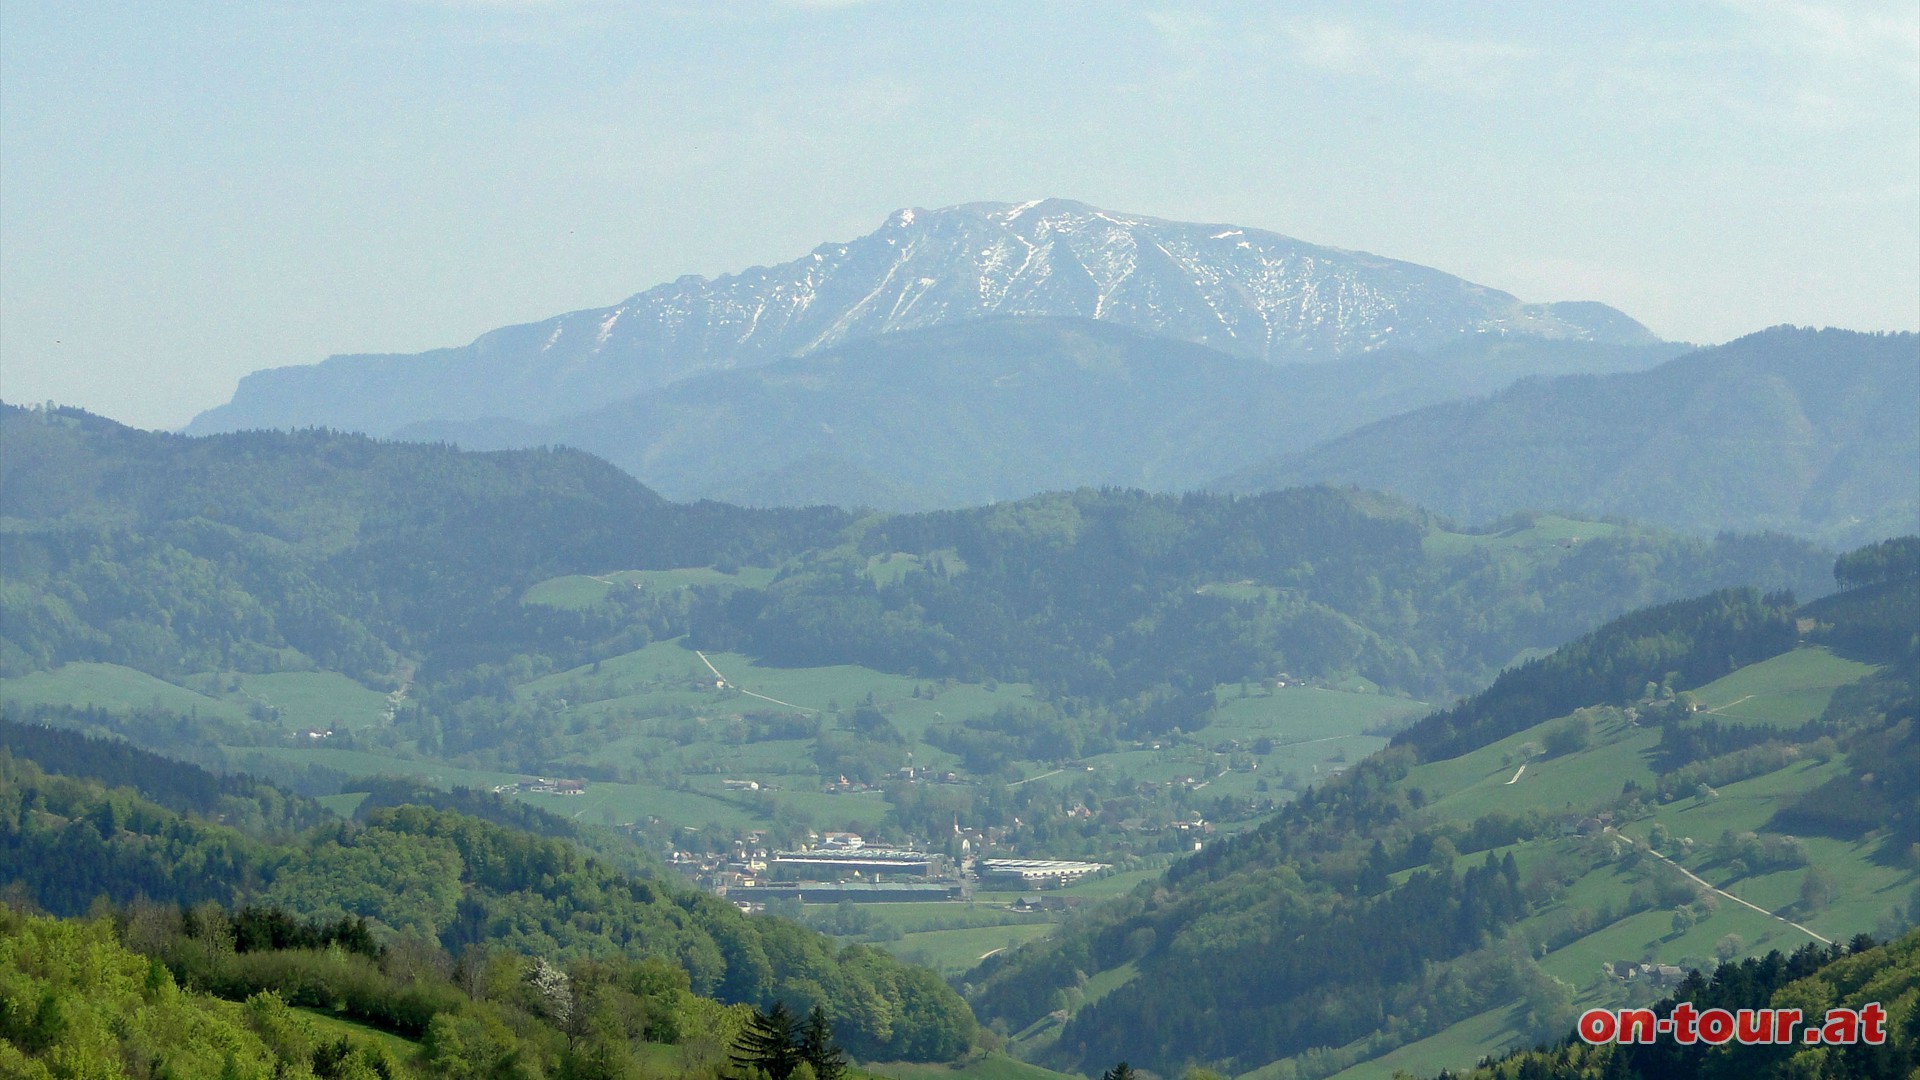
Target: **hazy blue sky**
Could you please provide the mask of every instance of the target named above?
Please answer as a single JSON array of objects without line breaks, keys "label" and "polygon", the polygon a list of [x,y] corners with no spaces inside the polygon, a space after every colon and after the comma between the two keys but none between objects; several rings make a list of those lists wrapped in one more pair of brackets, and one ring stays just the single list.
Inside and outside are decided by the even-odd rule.
[{"label": "hazy blue sky", "polygon": [[1781,2],[1568,4],[864,2],[377,2],[112,4],[10,0],[0,7],[0,397],[79,404],[141,426],[175,426],[227,397],[242,373],[352,351],[410,351],[465,342],[491,327],[614,302],[663,280],[772,263],[872,230],[892,208],[1057,195],[1159,217],[1233,222],[1428,264],[1533,300],[1603,299],[1671,338],[1712,343],[1782,321],[1887,330],[1920,325],[1920,10],[1912,1],[1836,4]]}]

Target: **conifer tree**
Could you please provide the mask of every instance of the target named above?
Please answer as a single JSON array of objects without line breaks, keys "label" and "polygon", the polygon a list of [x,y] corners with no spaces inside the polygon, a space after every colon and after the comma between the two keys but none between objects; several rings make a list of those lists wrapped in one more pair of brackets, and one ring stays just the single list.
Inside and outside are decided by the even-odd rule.
[{"label": "conifer tree", "polygon": [[796,1034],[797,1020],[784,1003],[776,1002],[771,1009],[764,1011],[757,1010],[745,1029],[737,1038],[729,1060],[743,1070],[758,1067],[773,1080],[788,1080],[802,1060]]},{"label": "conifer tree", "polygon": [[817,1005],[810,1012],[801,1036],[799,1055],[811,1066],[817,1080],[841,1080],[847,1070],[847,1059],[843,1050],[833,1039],[833,1031],[829,1020],[822,1008]]}]

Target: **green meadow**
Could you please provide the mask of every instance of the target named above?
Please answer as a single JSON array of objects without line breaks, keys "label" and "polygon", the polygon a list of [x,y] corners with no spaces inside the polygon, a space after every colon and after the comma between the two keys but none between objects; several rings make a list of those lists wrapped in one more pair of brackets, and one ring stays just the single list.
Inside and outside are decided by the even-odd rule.
[{"label": "green meadow", "polygon": [[589,609],[605,601],[615,589],[624,588],[658,591],[673,591],[699,586],[761,587],[770,582],[776,572],[773,568],[745,567],[731,573],[705,567],[664,570],[627,570],[595,575],[568,575],[537,582],[521,594],[521,603],[575,610]]},{"label": "green meadow", "polygon": [[131,668],[113,664],[75,662],[49,670],[0,680],[0,700],[26,705],[42,704],[101,709],[116,712],[152,708],[167,712],[216,718],[236,722],[250,721],[249,708],[241,702],[208,696]]},{"label": "green meadow", "polygon": [[[1461,1069],[1469,1068],[1481,1058],[1505,1049],[1519,1037],[1523,1026],[1515,1015],[1517,1005],[1503,1005],[1454,1024],[1430,1036],[1403,1046],[1386,1054],[1333,1074],[1333,1080],[1394,1080],[1411,1070],[1423,1075],[1437,1065]],[[1242,1075],[1241,1080],[1272,1080],[1280,1074],[1277,1068],[1265,1067]]]},{"label": "green meadow", "polygon": [[1615,535],[1622,531],[1622,526],[1597,521],[1572,519],[1548,514],[1532,516],[1530,523],[1494,532],[1482,533],[1464,533],[1433,529],[1427,531],[1422,540],[1424,550],[1430,555],[1459,556],[1483,552],[1551,555],[1555,549],[1571,550],[1581,542]]},{"label": "green meadow", "polygon": [[1053,930],[1053,925],[1045,923],[1022,923],[983,927],[927,931],[907,934],[898,940],[880,943],[882,947],[905,959],[925,965],[946,978],[966,972],[994,953],[1045,935]]},{"label": "green meadow", "polygon": [[1824,646],[1798,649],[1740,669],[1693,692],[1703,712],[1725,721],[1792,727],[1820,716],[1837,688],[1861,680],[1879,668],[1837,656]]}]

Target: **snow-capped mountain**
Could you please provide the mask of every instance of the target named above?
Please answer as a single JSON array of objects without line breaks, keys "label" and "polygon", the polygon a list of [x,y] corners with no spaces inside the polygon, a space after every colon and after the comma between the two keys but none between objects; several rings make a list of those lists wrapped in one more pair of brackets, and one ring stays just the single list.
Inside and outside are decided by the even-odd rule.
[{"label": "snow-capped mountain", "polygon": [[539,422],[580,412],[707,370],[767,362],[868,336],[993,315],[1070,316],[1103,320],[1269,362],[1326,359],[1387,349],[1422,350],[1477,333],[1638,345],[1656,340],[1644,327],[1615,309],[1596,303],[1526,304],[1511,296],[1416,264],[1315,245],[1252,228],[1175,222],[1109,212],[1067,200],[898,210],[876,231],[853,241],[823,245],[798,260],[711,279],[690,276],[637,294],[618,305],[489,332],[468,346],[408,356],[343,356],[318,365],[261,371],[243,380],[232,402],[196,418],[190,432],[319,424],[383,434],[414,422],[502,417]]}]

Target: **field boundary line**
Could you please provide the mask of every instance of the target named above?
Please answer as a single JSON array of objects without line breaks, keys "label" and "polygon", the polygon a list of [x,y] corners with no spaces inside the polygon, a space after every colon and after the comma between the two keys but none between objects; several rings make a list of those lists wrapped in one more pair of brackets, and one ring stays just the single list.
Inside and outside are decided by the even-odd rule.
[{"label": "field boundary line", "polygon": [[821,711],[754,692],[731,682],[717,669],[702,651],[694,650],[696,654],[715,676],[722,687],[732,687],[745,695],[809,713],[817,714]]},{"label": "field boundary line", "polygon": [[1714,893],[1797,930],[1826,945],[1833,945],[1832,940],[1798,923],[1759,906],[1712,884],[1663,854],[1648,846],[1647,852],[1678,870],[1687,878]]}]

